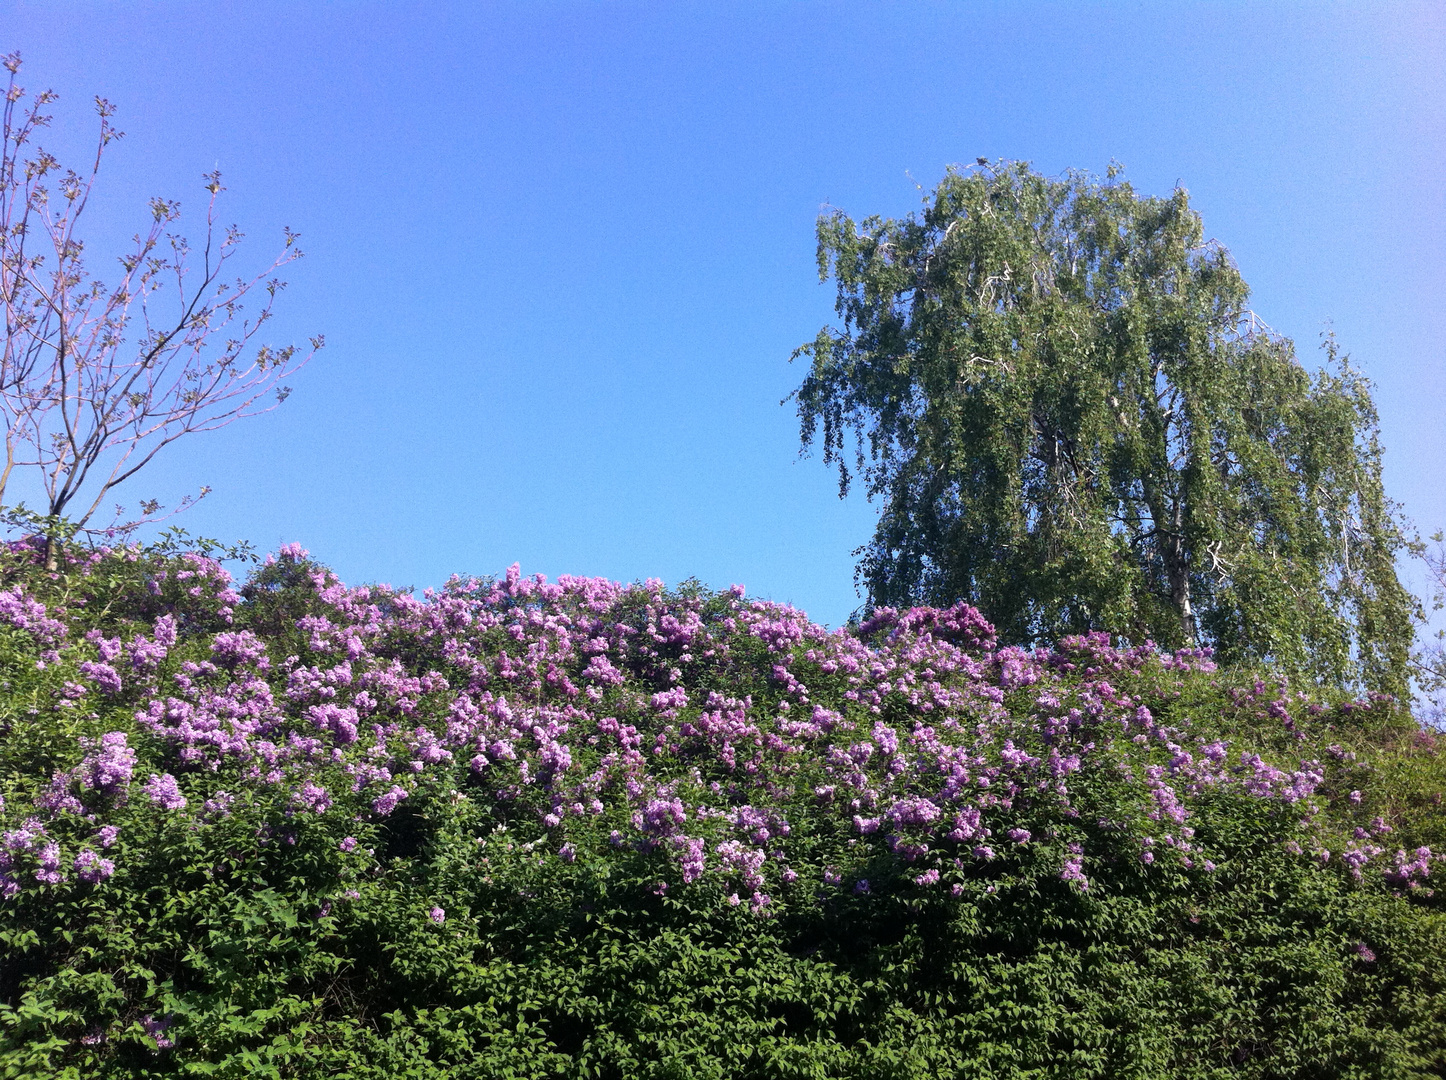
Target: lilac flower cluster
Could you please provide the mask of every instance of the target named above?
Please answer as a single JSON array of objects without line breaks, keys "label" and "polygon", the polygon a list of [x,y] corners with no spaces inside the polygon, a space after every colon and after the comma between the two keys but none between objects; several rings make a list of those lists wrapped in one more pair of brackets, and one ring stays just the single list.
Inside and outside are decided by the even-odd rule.
[{"label": "lilac flower cluster", "polygon": [[104,734],[96,748],[89,740],[81,739],[81,745],[87,752],[78,769],[78,778],[83,788],[89,788],[113,797],[124,797],[133,774],[136,762],[136,751],[128,745],[128,738],[125,732],[114,731]]},{"label": "lilac flower cluster", "polygon": [[[289,544],[267,566],[292,573],[311,602],[286,650],[234,624],[240,596],[214,561],[189,556],[147,582],[149,593],[180,598],[129,638],[91,633],[66,645],[66,626],[17,588],[0,594],[0,620],[33,635],[36,650],[62,645],[82,681],[59,695],[71,710],[96,701],[129,700],[135,728],[79,740],[75,767],[51,777],[0,842],[0,892],[110,878],[115,825],[98,823],[125,805],[144,750],[148,778],[141,786],[146,811],[203,827],[232,814],[237,791],[297,824],[343,815],[347,832],[383,820],[440,788],[505,807],[531,831],[539,851],[568,864],[622,848],[657,862],[659,885],[709,883],[763,915],[780,891],[826,887],[866,894],[883,886],[861,876],[869,861],[891,857],[914,888],[958,894],[972,869],[1006,854],[1042,853],[1064,884],[1086,891],[1097,838],[1129,835],[1141,865],[1169,858],[1187,870],[1214,870],[1193,828],[1201,799],[1227,793],[1300,819],[1300,851],[1321,851],[1319,792],[1346,757],[1274,759],[1191,734],[1189,721],[1156,719],[1178,697],[1180,680],[1215,671],[1208,652],[1114,647],[1103,634],[1067,638],[1052,650],[999,647],[991,625],[970,606],[877,611],[854,632],[824,630],[790,607],[746,598],[740,587],[718,596],[667,593],[656,580],[629,587],[596,578],[525,578],[514,565],[500,581],[456,580],[417,596],[383,587],[347,588]],[[1375,865],[1397,887],[1420,887],[1436,857],[1425,848],[1385,865],[1379,822],[1338,852],[1357,877]],[[807,811],[814,840],[823,829],[839,841],[826,866],[801,855],[799,814]],[[1292,718],[1308,711],[1279,688],[1262,684],[1248,700]],[[1103,817],[1090,791],[1103,783],[1134,800],[1131,815]],[[227,629],[179,641],[193,601]],[[360,858],[352,835],[338,849]]]},{"label": "lilac flower cluster", "polygon": [[16,586],[7,590],[0,590],[0,621],[27,633],[42,645],[54,646],[62,640],[67,630],[64,623],[50,614],[45,604],[25,594],[21,587]]}]

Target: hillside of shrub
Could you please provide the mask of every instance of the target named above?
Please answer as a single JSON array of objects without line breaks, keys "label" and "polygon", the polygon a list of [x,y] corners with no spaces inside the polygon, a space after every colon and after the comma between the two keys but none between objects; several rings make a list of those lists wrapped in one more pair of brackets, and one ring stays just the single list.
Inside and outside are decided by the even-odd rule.
[{"label": "hillside of shrub", "polygon": [[1394,701],[1328,695],[1257,672],[1218,670],[1206,652],[1118,646],[1101,636],[1066,638],[1047,651],[1005,647],[973,608],[881,610],[859,626],[828,632],[795,610],[728,591],[574,578],[455,579],[435,593],[347,586],[291,545],[238,581],[207,555],[151,549],[76,552],[50,573],[29,542],[0,548],[0,1072],[5,1077],[723,1078],[926,1077],[1428,1077],[1446,1073],[1446,898],[1434,888],[1446,847],[1446,768],[1435,740]]}]

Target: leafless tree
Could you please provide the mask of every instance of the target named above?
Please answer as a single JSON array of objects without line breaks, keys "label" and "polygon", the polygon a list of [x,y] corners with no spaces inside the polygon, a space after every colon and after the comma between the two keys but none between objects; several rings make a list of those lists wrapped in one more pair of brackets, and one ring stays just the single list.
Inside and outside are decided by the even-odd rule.
[{"label": "leafless tree", "polygon": [[[136,234],[113,282],[91,274],[84,265],[84,244],[77,231],[108,146],[123,134],[113,126],[114,107],[102,97],[94,100],[100,124],[95,154],[85,171],[66,169],[34,139],[50,122],[55,93],[46,90],[28,99],[17,81],[21,57],[14,53],[2,58],[9,75],[0,134],[0,291],[6,328],[0,362],[0,416],[4,425],[4,460],[0,472],[0,504],[17,468],[37,471],[48,503],[48,517],[85,531],[111,491],[150,463],[161,450],[186,434],[215,429],[276,407],[291,391],[284,383],[323,343],[317,336],[307,351],[264,344],[257,337],[285,283],[275,273],[301,255],[295,234],[286,229],[284,250],[260,273],[248,278],[229,276],[228,266],[242,237],[236,227],[218,228],[219,172],[204,177],[209,196],[204,243],[196,248],[170,229],[179,218],[178,202],[152,199],[148,229]],[[115,522],[123,532],[157,516],[160,506],[148,499],[135,520]]]}]

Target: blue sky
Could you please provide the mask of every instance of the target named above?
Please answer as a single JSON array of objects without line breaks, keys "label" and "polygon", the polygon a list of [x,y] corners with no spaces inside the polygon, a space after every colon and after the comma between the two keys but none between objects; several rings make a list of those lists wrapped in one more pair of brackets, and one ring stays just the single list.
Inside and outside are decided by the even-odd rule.
[{"label": "blue sky", "polygon": [[1021,158],[1050,173],[1122,162],[1138,190],[1164,195],[1179,181],[1254,288],[1253,308],[1315,364],[1315,342],[1327,324],[1377,384],[1390,490],[1425,533],[1446,525],[1446,7],[1439,4],[875,3],[642,3],[0,3],[0,51],[22,51],[26,85],[62,93],[49,143],[73,161],[92,123],[84,104],[96,93],[114,100],[126,138],[109,153],[88,236],[97,261],[143,224],[145,199],[164,194],[201,209],[200,174],[219,165],[229,189],[222,216],[242,226],[254,264],[274,253],[284,224],[301,232],[307,257],[291,269],[272,336],[297,341],[320,330],[329,341],[278,412],[179,444],[121,491],[171,501],[205,483],[215,492],[180,521],[192,532],[269,547],[297,539],[351,582],[439,585],[450,573],[536,572],[739,583],[836,626],[855,606],[851,552],[870,535],[874,510],[858,495],[843,503],[819,460],[799,458],[795,412],[781,402],[803,376],[788,354],[832,318],[832,290],[816,280],[813,223],[825,203],[859,216],[910,212],[951,162]]}]

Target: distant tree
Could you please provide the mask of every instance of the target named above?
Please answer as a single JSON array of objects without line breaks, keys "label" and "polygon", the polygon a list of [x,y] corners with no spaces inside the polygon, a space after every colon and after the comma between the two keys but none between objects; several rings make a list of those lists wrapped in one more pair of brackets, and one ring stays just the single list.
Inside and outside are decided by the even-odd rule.
[{"label": "distant tree", "polygon": [[[1424,635],[1413,657],[1413,673],[1420,700],[1417,715],[1438,728],[1446,727],[1446,630],[1439,629],[1431,636]],[[1427,574],[1426,595],[1431,614],[1435,615],[1446,609],[1446,534],[1438,532],[1430,538],[1435,545],[1434,549],[1420,548],[1419,554]]]},{"label": "distant tree", "polygon": [[1106,181],[1078,173],[1048,179],[1021,162],[949,171],[917,215],[857,223],[837,210],[818,219],[820,278],[836,280],[841,323],[795,351],[812,365],[796,396],[804,451],[819,440],[846,496],[856,474],[882,506],[874,537],[859,553],[858,579],[873,606],[971,601],[1010,639],[1025,643],[1092,628],[1172,646],[1211,644],[1226,660],[1262,659],[1322,682],[1405,692],[1415,604],[1394,573],[1395,557],[1406,543],[1397,509],[1383,494],[1377,419],[1368,384],[1327,337],[1325,370],[1310,375],[1297,360],[1292,343],[1266,328],[1247,307],[1248,289],[1228,251],[1205,235],[1183,189],[1166,198],[1139,197],[1113,166]]},{"label": "distant tree", "polygon": [[[293,347],[276,348],[254,341],[284,284],[274,271],[302,255],[288,229],[282,253],[261,273],[248,279],[224,276],[242,235],[233,226],[217,233],[216,201],[222,189],[219,172],[204,177],[209,197],[205,240],[198,250],[167,229],[180,217],[178,202],[152,199],[149,225],[119,262],[119,276],[111,283],[91,275],[83,261],[84,245],[77,231],[107,147],[122,134],[111,124],[115,109],[101,97],[94,100],[100,123],[97,151],[86,171],[68,170],[33,140],[52,118],[44,111],[57,97],[48,90],[28,100],[18,84],[19,54],[2,59],[9,76],[0,135],[0,297],[6,332],[0,362],[0,415],[4,424],[4,461],[0,473],[0,502],[16,468],[36,470],[47,500],[45,519],[69,518],[68,528],[85,528],[110,493],[183,435],[213,429],[274,407],[290,392],[282,382],[310,358]],[[159,504],[147,499],[137,520],[117,522],[123,530],[158,514]],[[254,294],[261,304],[250,316],[243,313],[243,301]]]}]

